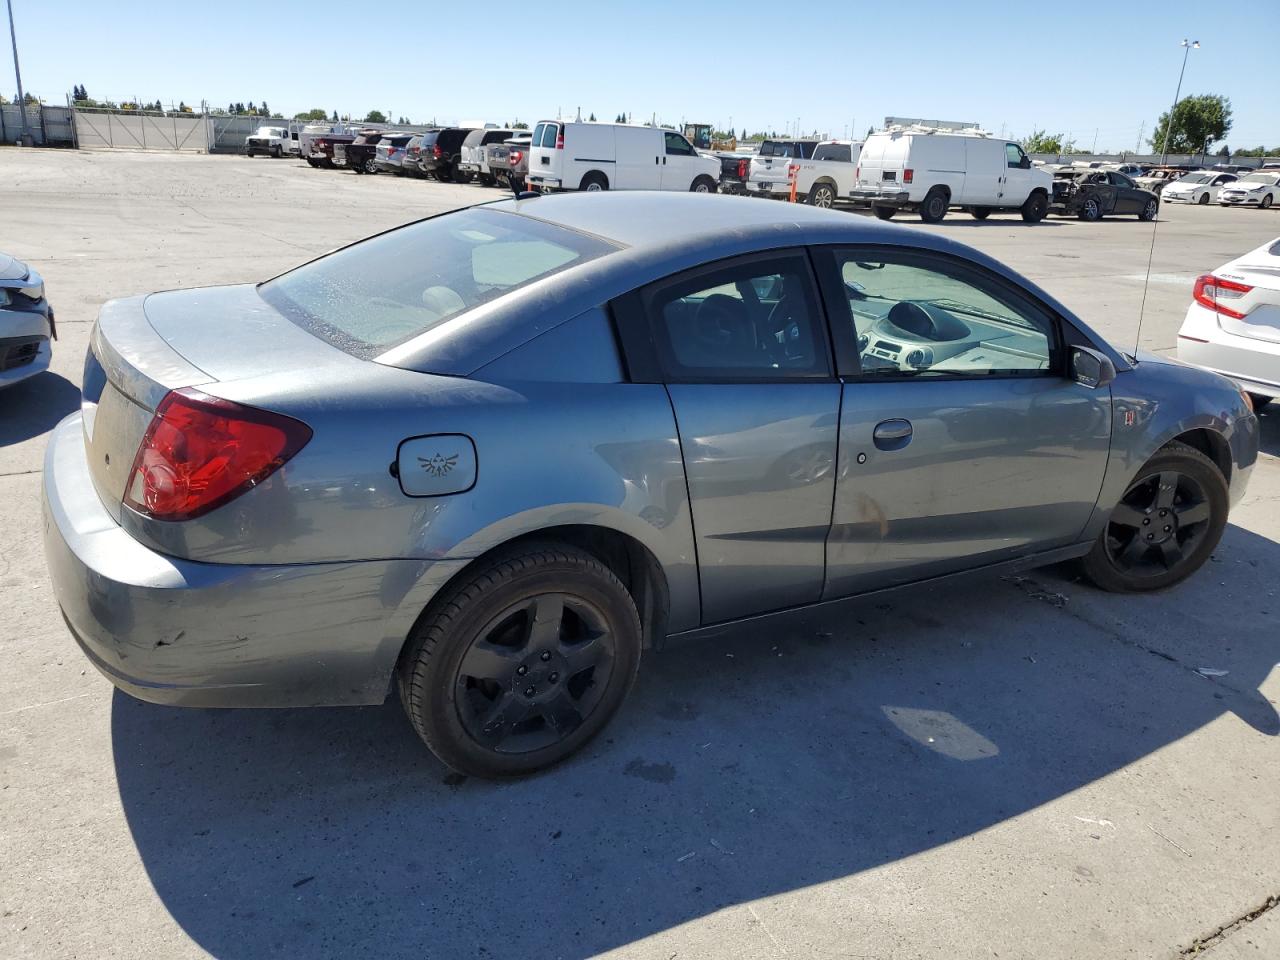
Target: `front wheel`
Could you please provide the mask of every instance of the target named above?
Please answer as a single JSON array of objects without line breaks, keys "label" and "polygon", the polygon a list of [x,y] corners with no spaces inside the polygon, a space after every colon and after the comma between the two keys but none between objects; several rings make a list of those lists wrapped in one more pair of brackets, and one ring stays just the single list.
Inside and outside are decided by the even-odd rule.
[{"label": "front wheel", "polygon": [[1207,205],[1210,201],[1209,194],[1206,192],[1200,195],[1197,201],[1197,205]]},{"label": "front wheel", "polygon": [[716,192],[716,183],[711,177],[703,175],[695,179],[692,184],[690,189],[692,193],[708,194]]},{"label": "front wheel", "polygon": [[375,159],[372,157],[364,161],[363,167],[365,174],[375,174],[379,172]]},{"label": "front wheel", "polygon": [[1089,197],[1084,200],[1079,209],[1078,214],[1079,219],[1088,222],[1096,222],[1102,218],[1102,206],[1099,200],[1095,197]]},{"label": "front wheel", "polygon": [[275,159],[279,159],[282,155],[281,146],[277,145],[272,147],[270,156]]},{"label": "front wheel", "polygon": [[1269,194],[1263,198],[1260,204],[1261,209],[1268,209],[1272,206],[1273,200],[1272,196]]},{"label": "front wheel", "polygon": [[1037,191],[1029,196],[1022,206],[1020,211],[1022,219],[1029,223],[1037,223],[1043,220],[1048,212],[1048,199],[1045,193]]},{"label": "front wheel", "polygon": [[525,775],[560,762],[582,747],[608,723],[629,692],[639,665],[642,631],[634,602],[621,581],[593,555],[563,544],[529,544],[477,568],[439,597],[426,617],[416,626],[396,671],[400,696],[415,730],[440,761],[459,772],[489,779]]},{"label": "front wheel", "polygon": [[1082,565],[1086,576],[1101,589],[1117,592],[1136,592],[1160,589],[1179,583],[1201,567],[1218,544],[1227,520],[1229,497],[1226,481],[1216,465],[1198,450],[1183,444],[1173,443],[1159,451],[1143,466],[1113,509],[1107,525]]},{"label": "front wheel", "polygon": [[1139,215],[1139,219],[1143,221],[1151,221],[1155,220],[1158,210],[1158,201],[1154,198],[1150,198]]}]

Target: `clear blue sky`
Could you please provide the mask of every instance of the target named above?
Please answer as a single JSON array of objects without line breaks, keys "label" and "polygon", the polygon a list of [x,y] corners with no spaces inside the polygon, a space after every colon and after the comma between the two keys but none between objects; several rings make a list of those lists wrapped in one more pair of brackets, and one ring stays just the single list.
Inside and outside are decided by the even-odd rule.
[{"label": "clear blue sky", "polygon": [[[853,123],[859,135],[888,115],[972,121],[1018,138],[1037,128],[1071,134],[1080,146],[1127,150],[1172,101],[1186,35],[1203,42],[1191,55],[1182,93],[1222,93],[1233,101],[1235,125],[1226,142],[1235,147],[1280,144],[1280,110],[1270,78],[1278,47],[1274,27],[1245,27],[1258,16],[1275,21],[1275,0],[1241,6],[1232,11],[1199,2],[1123,3],[854,3],[829,0],[599,3],[530,0],[481,4],[393,0],[346,2],[277,0],[155,3],[136,0],[13,0],[25,88],[52,103],[61,103],[73,84],[84,84],[93,98],[199,102],[262,101],[289,115],[313,107],[361,116],[375,108],[414,120],[535,120],[581,109],[608,120],[621,111],[672,123],[701,121],[757,130],[795,124],[839,136]],[[8,56],[0,57],[0,89],[13,92]]]}]

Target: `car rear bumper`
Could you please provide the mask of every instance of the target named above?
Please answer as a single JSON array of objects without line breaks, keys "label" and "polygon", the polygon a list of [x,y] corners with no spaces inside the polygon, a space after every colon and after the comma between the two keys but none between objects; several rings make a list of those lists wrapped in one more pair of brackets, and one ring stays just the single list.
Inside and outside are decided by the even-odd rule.
[{"label": "car rear bumper", "polygon": [[1249,392],[1280,399],[1280,343],[1237,335],[1221,329],[1215,314],[1194,302],[1189,309],[1177,339],[1176,354],[1179,360],[1208,369],[1227,377]]},{"label": "car rear bumper", "polygon": [[908,191],[897,189],[876,189],[854,188],[848,192],[848,198],[856,205],[891,207],[898,209],[906,207],[910,201]]},{"label": "car rear bumper", "polygon": [[50,435],[43,475],[43,540],[54,594],[72,634],[91,663],[116,686],[135,697],[155,703],[209,707],[277,707],[372,704],[384,701],[398,654],[419,612],[444,582],[467,562],[402,560],[284,565],[212,564],[182,560],[159,553],[133,539],[105,510],[90,480],[80,413],[61,422]]}]

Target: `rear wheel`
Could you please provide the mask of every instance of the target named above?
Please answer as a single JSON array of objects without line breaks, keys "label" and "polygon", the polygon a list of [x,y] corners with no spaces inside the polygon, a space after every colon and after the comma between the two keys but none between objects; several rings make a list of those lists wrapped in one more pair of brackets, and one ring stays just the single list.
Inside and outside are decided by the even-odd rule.
[{"label": "rear wheel", "polygon": [[1229,498],[1226,481],[1218,467],[1201,452],[1184,444],[1172,443],[1158,452],[1144,465],[1114,508],[1107,525],[1083,563],[1084,572],[1094,584],[1109,591],[1132,592],[1160,589],[1181,582],[1202,566],[1218,543],[1228,518]]},{"label": "rear wheel", "polygon": [[973,218],[981,221],[987,219],[991,213],[991,208],[987,207],[972,207],[969,211]]},{"label": "rear wheel", "polygon": [[246,150],[246,155],[251,158],[255,156],[255,150],[251,148]]},{"label": "rear wheel", "polygon": [[364,161],[363,167],[365,174],[376,174],[378,171],[375,158],[371,157]]},{"label": "rear wheel", "polygon": [[927,193],[920,207],[920,217],[924,223],[940,223],[946,215],[949,203],[949,198],[945,190],[936,186]]},{"label": "rear wheel", "polygon": [[809,191],[806,197],[806,203],[818,207],[828,209],[833,207],[836,199],[835,190],[831,183],[822,182],[814,185]]},{"label": "rear wheel", "polygon": [[691,186],[691,192],[705,194],[716,192],[716,183],[710,176],[702,175],[695,179]]},{"label": "rear wheel", "polygon": [[894,207],[879,205],[873,205],[872,209],[875,216],[882,221],[887,221],[893,218],[897,211]]},{"label": "rear wheel", "polygon": [[580,190],[588,192],[598,192],[605,191],[609,189],[608,181],[603,174],[597,171],[592,171],[584,176],[581,182]]},{"label": "rear wheel", "polygon": [[1048,199],[1046,194],[1040,191],[1036,191],[1029,196],[1020,209],[1020,213],[1023,220],[1030,223],[1037,223],[1043,220],[1048,212]]},{"label": "rear wheel", "polygon": [[1100,200],[1095,197],[1087,197],[1082,203],[1079,209],[1078,214],[1079,219],[1089,222],[1096,222],[1102,218],[1102,206]]},{"label": "rear wheel", "polygon": [[1151,221],[1155,219],[1158,211],[1158,201],[1154,198],[1150,198],[1139,215],[1139,219],[1143,221]]},{"label": "rear wheel", "polygon": [[397,670],[400,697],[414,727],[427,746],[447,765],[466,774],[489,778],[525,775],[558,763],[582,747],[608,723],[631,688],[640,660],[641,628],[634,601],[618,578],[592,555],[572,547],[549,543],[528,545],[486,563],[444,593],[415,628]]}]

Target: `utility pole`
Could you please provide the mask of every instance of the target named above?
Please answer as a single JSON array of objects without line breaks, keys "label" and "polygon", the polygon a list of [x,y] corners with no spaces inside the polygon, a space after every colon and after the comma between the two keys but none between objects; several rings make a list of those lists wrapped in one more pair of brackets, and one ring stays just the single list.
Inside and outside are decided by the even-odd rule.
[{"label": "utility pole", "polygon": [[1143,134],[1145,130],[1145,121],[1141,121],[1140,128],[1135,149],[1135,154],[1141,154],[1142,150],[1142,144]]},{"label": "utility pole", "polygon": [[21,120],[21,143],[25,146],[31,146],[32,140],[28,126],[25,98],[21,80],[13,12],[12,7],[12,0],[8,0],[7,4],[10,24],[11,41],[13,53],[20,116]]},{"label": "utility pole", "polygon": [[1180,90],[1184,75],[1187,60],[1191,49],[1200,49],[1200,44],[1199,40],[1189,41],[1185,38],[1181,41],[1181,45],[1184,49],[1184,59],[1180,72],[1174,100],[1169,115],[1164,138],[1161,164],[1164,165],[1167,161],[1176,108],[1180,97]]},{"label": "utility pole", "polygon": [[1091,155],[1096,155],[1096,150],[1099,128],[1095,127],[1095,136],[1093,140],[1093,145],[1091,151]]}]

